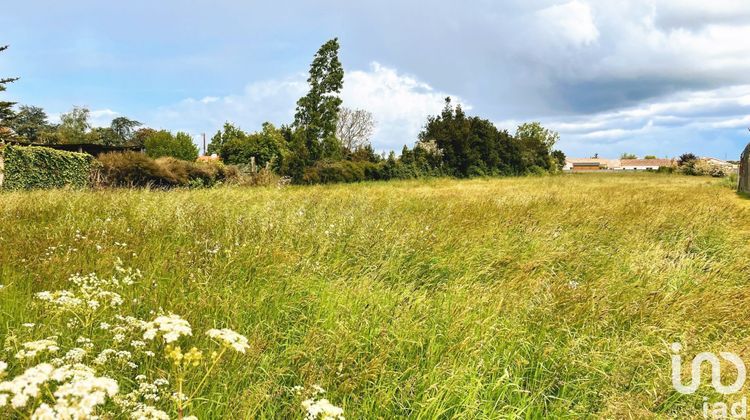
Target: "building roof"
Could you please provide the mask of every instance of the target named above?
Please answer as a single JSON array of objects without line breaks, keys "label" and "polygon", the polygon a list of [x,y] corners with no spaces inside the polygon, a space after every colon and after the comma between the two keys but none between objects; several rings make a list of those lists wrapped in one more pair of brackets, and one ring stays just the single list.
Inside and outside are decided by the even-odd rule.
[{"label": "building roof", "polygon": [[85,143],[65,144],[42,144],[26,142],[14,140],[7,140],[6,143],[21,146],[30,146],[45,147],[60,150],[74,152],[81,152],[96,156],[103,153],[112,152],[137,151],[142,151],[142,147],[138,146],[110,146],[106,145]]},{"label": "building roof", "polygon": [[599,158],[569,158],[565,160],[567,164],[581,166],[589,166],[597,164],[601,166],[606,166],[611,167],[616,166],[620,163],[616,160],[607,159]]},{"label": "building roof", "polygon": [[627,166],[653,166],[666,167],[675,165],[673,159],[620,159],[620,166],[624,167]]}]

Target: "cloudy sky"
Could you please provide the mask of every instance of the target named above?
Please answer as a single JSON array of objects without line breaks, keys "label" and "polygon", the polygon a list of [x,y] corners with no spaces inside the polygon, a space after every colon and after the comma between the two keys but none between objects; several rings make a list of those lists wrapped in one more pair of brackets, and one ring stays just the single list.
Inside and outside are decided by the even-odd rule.
[{"label": "cloudy sky", "polygon": [[325,40],[339,36],[346,75],[342,95],[346,106],[371,110],[379,124],[373,143],[380,150],[398,149],[414,142],[426,116],[440,111],[444,97],[450,95],[477,114],[512,132],[519,122],[537,120],[561,133],[560,148],[570,156],[617,156],[624,152],[673,156],[687,151],[735,160],[750,136],[750,0],[505,0],[429,1],[387,0],[247,1],[132,0],[128,2],[27,0],[2,6],[0,43],[12,46],[0,56],[0,76],[21,76],[4,95],[21,103],[42,106],[54,117],[76,105],[90,107],[96,124],[107,124],[114,116],[125,115],[157,128],[211,134],[229,119],[247,130],[257,130],[265,120],[278,124],[291,121],[296,99],[306,91],[306,72],[313,54]]}]

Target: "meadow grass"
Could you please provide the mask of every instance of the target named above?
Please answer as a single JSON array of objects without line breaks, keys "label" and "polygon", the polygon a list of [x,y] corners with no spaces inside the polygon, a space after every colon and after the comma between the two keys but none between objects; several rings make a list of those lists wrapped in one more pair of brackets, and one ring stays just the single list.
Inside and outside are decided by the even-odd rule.
[{"label": "meadow grass", "polygon": [[[66,288],[68,275],[79,272],[110,276],[119,257],[123,266],[141,270],[146,286],[122,296],[137,304],[143,318],[151,316],[142,308],[179,314],[199,330],[229,327],[249,338],[249,351],[223,360],[191,406],[198,418],[300,418],[304,413],[290,388],[318,384],[327,390],[326,397],[350,418],[474,418],[605,417],[609,418],[688,417],[700,414],[703,395],[721,400],[706,384],[693,397],[675,393],[670,381],[670,342],[681,341],[685,360],[702,351],[733,351],[749,361],[750,201],[708,178],[647,174],[587,175],[459,181],[439,180],[279,188],[223,188],[170,192],[137,190],[15,192],[0,194],[0,340],[22,335],[29,340],[65,332],[65,320],[48,316],[32,299],[33,293]],[[209,342],[207,336],[195,333],[195,342]],[[30,332],[22,323],[36,323]]]}]

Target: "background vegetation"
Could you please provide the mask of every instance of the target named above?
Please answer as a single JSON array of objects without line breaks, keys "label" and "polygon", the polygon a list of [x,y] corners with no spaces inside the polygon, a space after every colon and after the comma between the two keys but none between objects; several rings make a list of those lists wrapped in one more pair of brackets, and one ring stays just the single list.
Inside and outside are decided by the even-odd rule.
[{"label": "background vegetation", "polygon": [[2,188],[11,190],[18,189],[42,189],[70,187],[84,188],[91,185],[91,175],[98,167],[98,161],[88,154],[60,151],[42,147],[19,147],[6,145],[0,147],[0,157],[3,161],[3,168],[0,168],[4,176]]},{"label": "background vegetation", "polygon": [[[443,417],[477,418],[520,417],[690,418],[700,414],[703,395],[720,400],[707,383],[692,397],[675,393],[670,382],[670,342],[682,342],[685,361],[702,351],[733,351],[748,361],[747,277],[750,272],[750,203],[710,178],[641,174],[590,175],[461,181],[433,180],[334,186],[240,189],[227,188],[170,193],[149,190],[47,191],[0,194],[0,313],[0,341],[29,322],[38,324],[28,334],[40,338],[54,334],[60,321],[39,318],[45,313],[28,304],[34,292],[64,288],[69,274],[95,272],[108,277],[118,257],[126,267],[141,270],[152,291],[125,298],[157,311],[161,306],[182,315],[199,331],[226,325],[249,337],[251,347],[245,356],[225,360],[196,400],[193,413],[201,418],[244,417],[300,417],[303,413],[289,388],[317,384],[328,390],[326,397],[350,418]],[[195,335],[198,348],[209,347],[208,337]],[[168,370],[164,359],[152,367]]]}]

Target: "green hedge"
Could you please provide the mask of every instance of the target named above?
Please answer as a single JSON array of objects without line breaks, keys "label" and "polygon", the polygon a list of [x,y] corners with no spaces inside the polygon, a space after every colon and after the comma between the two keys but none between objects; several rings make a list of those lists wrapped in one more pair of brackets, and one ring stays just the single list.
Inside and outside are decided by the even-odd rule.
[{"label": "green hedge", "polygon": [[40,189],[59,188],[69,186],[81,188],[89,185],[92,171],[98,164],[94,158],[87,154],[62,151],[44,147],[7,145],[0,147],[0,153],[4,161],[4,180],[2,188],[11,190],[26,189]]}]

